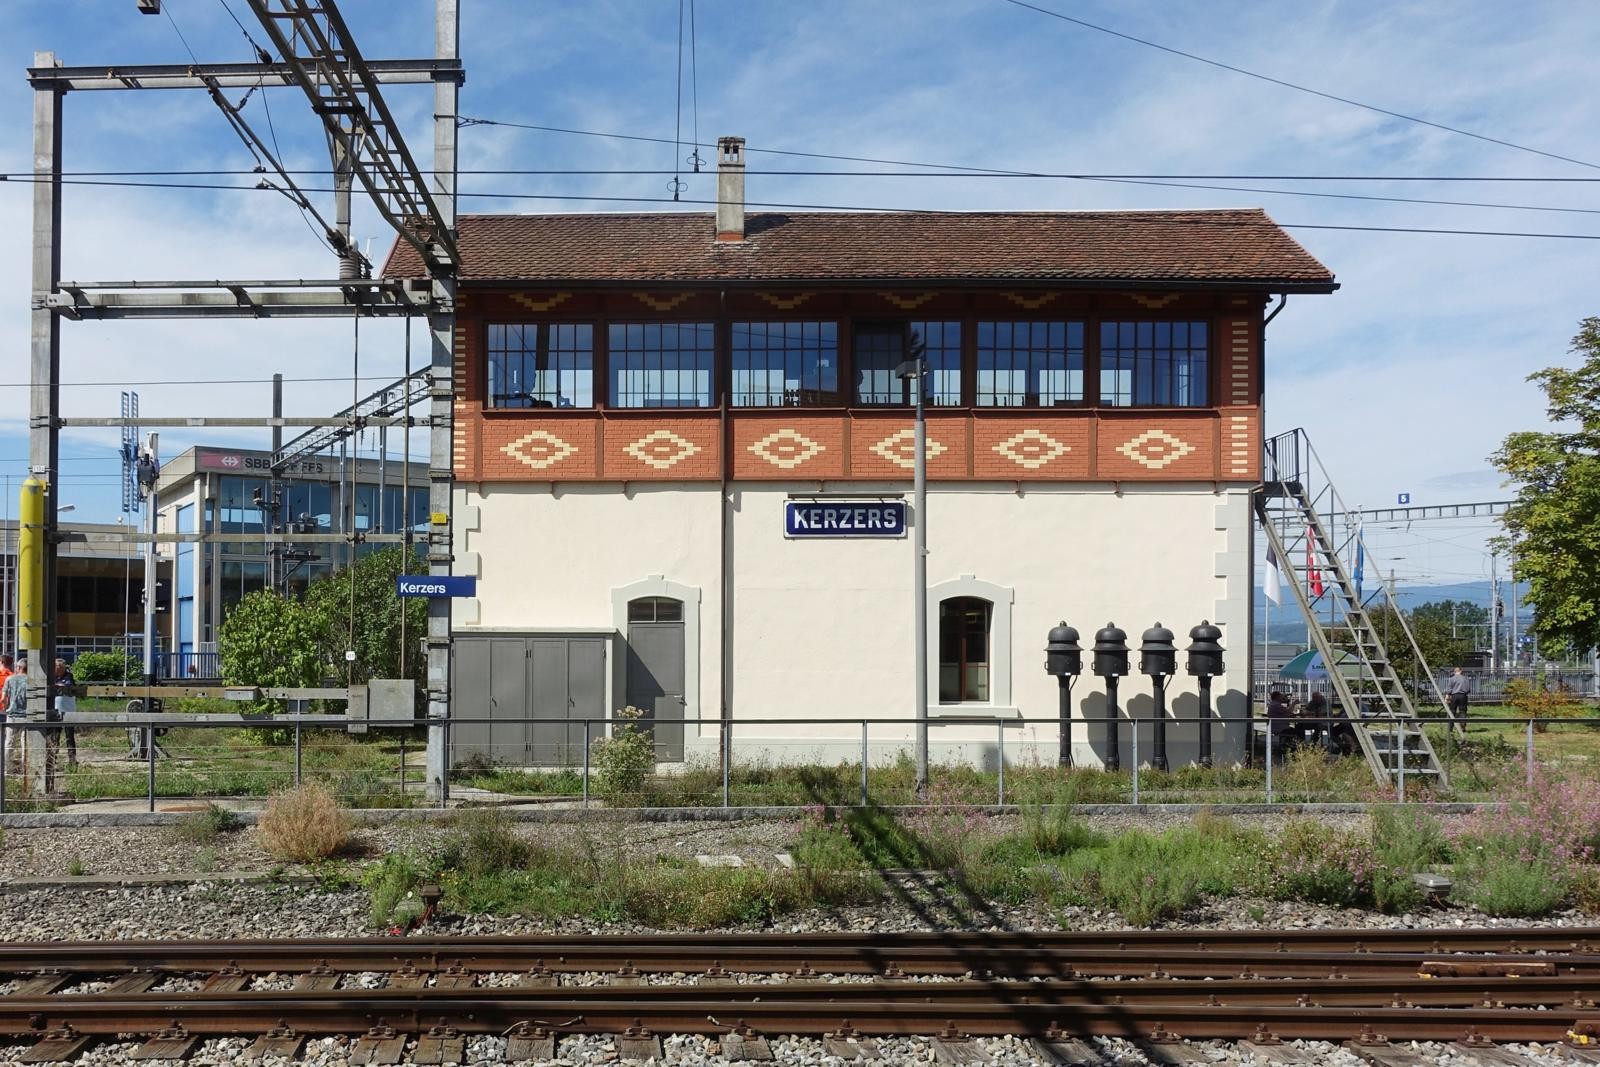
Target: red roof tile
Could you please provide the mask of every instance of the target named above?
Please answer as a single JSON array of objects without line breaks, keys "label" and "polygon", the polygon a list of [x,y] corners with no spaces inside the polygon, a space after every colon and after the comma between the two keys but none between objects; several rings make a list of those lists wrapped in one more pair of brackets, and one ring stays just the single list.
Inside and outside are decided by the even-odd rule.
[{"label": "red roof tile", "polygon": [[[1167,212],[1001,213],[751,213],[745,242],[716,242],[710,213],[463,215],[458,222],[464,281],[716,283],[849,280],[1060,281],[1242,284],[1257,287],[1330,291],[1334,276],[1259,209]],[[384,267],[385,276],[417,276],[426,272],[411,247],[398,243]]]}]

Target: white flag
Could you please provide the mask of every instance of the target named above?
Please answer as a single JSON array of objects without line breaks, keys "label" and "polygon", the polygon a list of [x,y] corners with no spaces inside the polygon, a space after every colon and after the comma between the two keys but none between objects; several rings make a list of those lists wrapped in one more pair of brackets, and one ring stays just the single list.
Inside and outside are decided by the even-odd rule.
[{"label": "white flag", "polygon": [[1265,595],[1270,602],[1276,605],[1281,604],[1281,573],[1278,561],[1273,548],[1269,545],[1267,550],[1266,567],[1263,583],[1263,588]]}]

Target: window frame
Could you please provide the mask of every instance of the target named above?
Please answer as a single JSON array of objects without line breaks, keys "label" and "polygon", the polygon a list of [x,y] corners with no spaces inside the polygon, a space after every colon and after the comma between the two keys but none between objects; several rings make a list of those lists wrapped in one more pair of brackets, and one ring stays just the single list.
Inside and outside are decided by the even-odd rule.
[{"label": "window frame", "polygon": [[[723,322],[726,355],[723,381],[729,408],[737,410],[799,410],[846,409],[852,406],[848,380],[853,371],[849,345],[853,334],[852,317],[847,315],[766,317],[758,318],[729,315]],[[830,326],[834,328],[833,348],[835,385],[830,398],[809,403],[802,401],[794,404],[740,403],[734,380],[737,351],[735,336],[740,325],[786,326],[792,324]],[[802,367],[800,395],[804,396],[804,371]],[[824,391],[819,388],[816,393],[821,397]],[[770,363],[766,368],[769,375],[772,369]],[[763,395],[771,397],[770,388]],[[757,350],[766,353],[771,349]]]},{"label": "window frame", "polygon": [[[590,316],[541,319],[491,319],[483,321],[481,334],[483,353],[480,365],[483,375],[482,403],[484,412],[538,412],[542,414],[565,411],[597,411],[604,407],[597,383],[604,389],[610,382],[605,370],[604,344],[608,319]],[[493,364],[495,353],[492,341],[495,328],[555,329],[561,327],[589,328],[589,404],[580,404],[540,406],[536,404],[514,405],[495,402]],[[559,400],[559,383],[561,372],[558,367],[556,372],[558,384],[556,396]],[[522,349],[524,360],[529,350]]]},{"label": "window frame", "polygon": [[[720,403],[724,361],[721,340],[721,322],[717,319],[652,319],[625,318],[597,320],[596,337],[604,336],[603,360],[596,354],[596,368],[603,364],[604,398],[597,397],[597,407],[620,411],[703,411],[716,409]],[[686,329],[702,326],[710,328],[710,347],[706,352],[709,358],[706,398],[704,404],[623,404],[615,402],[613,395],[614,373],[621,368],[613,357],[616,350],[610,341],[612,328],[647,327]],[[698,366],[687,370],[680,365],[672,373],[693,375],[699,372]],[[664,364],[655,370],[662,375],[669,373]],[[650,368],[646,367],[639,370],[649,374]],[[687,350],[673,349],[680,353]]]},{"label": "window frame", "polygon": [[[1219,360],[1217,356],[1217,315],[1156,315],[1124,316],[1109,315],[1094,317],[1092,339],[1094,359],[1093,369],[1095,393],[1094,408],[1114,412],[1162,410],[1184,412],[1212,409],[1223,406],[1217,402],[1218,390]],[[1206,338],[1204,347],[1205,373],[1200,377],[1205,391],[1205,401],[1199,404],[1147,403],[1114,404],[1110,402],[1102,387],[1107,366],[1101,337],[1103,326],[1122,323],[1159,325],[1189,324],[1200,323],[1205,327]]]},{"label": "window frame", "polygon": [[[966,705],[984,706],[991,703],[994,672],[993,623],[995,607],[993,602],[980,596],[964,595],[945,598],[939,602],[939,666],[940,686],[937,698],[941,706]],[[957,631],[953,636],[957,650],[953,665],[956,671],[953,688],[959,695],[952,700],[945,697],[945,671],[950,664],[944,653],[946,619],[958,612],[960,617],[956,623]],[[983,660],[969,660],[969,641],[978,634],[971,622],[970,614],[978,604],[982,606]],[[980,665],[983,673],[981,697],[969,697],[969,672]],[[957,609],[947,613],[946,605],[960,605]]]},{"label": "window frame", "polygon": [[862,361],[858,335],[862,330],[885,330],[898,326],[902,335],[902,360],[910,358],[911,350],[910,340],[914,326],[934,324],[955,327],[955,342],[953,346],[947,342],[940,346],[941,351],[955,353],[956,361],[954,368],[930,365],[929,375],[935,382],[939,373],[949,373],[953,370],[955,385],[953,401],[943,402],[938,397],[952,395],[947,391],[930,390],[924,394],[928,409],[944,410],[959,409],[967,406],[968,322],[973,321],[965,317],[894,318],[890,317],[853,317],[848,320],[850,337],[848,375],[850,381],[848,407],[874,410],[915,407],[915,399],[909,381],[899,380],[900,399],[883,402],[862,400]]},{"label": "window frame", "polygon": [[[613,319],[602,315],[523,319],[499,318],[481,323],[482,410],[486,414],[536,413],[541,416],[565,413],[676,411],[709,412],[726,405],[730,410],[853,410],[883,412],[914,406],[909,390],[901,390],[905,403],[872,403],[859,399],[856,342],[857,330],[925,322],[954,323],[959,330],[959,396],[951,404],[929,403],[930,410],[947,413],[990,413],[1036,411],[1116,413],[1138,411],[1202,412],[1223,407],[1219,385],[1225,369],[1218,355],[1222,334],[1218,312],[1175,314],[1105,314],[1092,309],[1080,315],[1014,315],[995,310],[979,313],[968,307],[957,314],[853,314],[847,308],[834,314],[765,316],[729,314],[692,318],[643,318],[633,315]],[[1081,325],[1083,329],[1082,398],[1046,406],[1026,403],[1020,406],[979,403],[979,331],[985,323]],[[621,407],[611,403],[612,365],[609,341],[610,328],[637,325],[686,326],[710,323],[712,330],[709,404],[692,407]],[[1113,404],[1111,391],[1101,391],[1106,368],[1101,341],[1102,326],[1113,323],[1153,324],[1202,323],[1206,332],[1204,376],[1204,404]],[[835,327],[836,390],[814,402],[774,405],[738,403],[734,390],[734,330],[742,323],[778,324],[816,323]],[[590,406],[565,407],[509,406],[491,403],[490,332],[495,327],[531,327],[585,326],[590,329]]]},{"label": "window frame", "polygon": [[[978,410],[1030,410],[1041,411],[1080,410],[1095,406],[1089,390],[1092,346],[1090,334],[1099,321],[1093,316],[1069,317],[1004,317],[974,316],[970,318],[972,339],[970,350],[972,388],[969,405]],[[1036,364],[1036,353],[1049,350],[1026,349],[1029,355],[1023,381],[1022,402],[1017,404],[981,403],[980,380],[985,368],[981,365],[982,329],[986,325],[1011,328],[1061,325],[1066,335],[1062,349],[1066,364],[1062,369],[1069,383],[1073,369],[1069,360],[1074,350],[1071,343],[1072,327],[1080,327],[1082,331],[1078,349],[1079,396],[1046,404],[1040,402],[1041,392],[1032,389],[1034,373],[1051,373]],[[1003,372],[1014,374],[1018,372],[1014,361]],[[1004,350],[1014,354],[1019,351],[1013,342]],[[993,398],[1002,395],[996,387],[987,394]],[[989,372],[999,376],[1002,371],[997,365]]]}]

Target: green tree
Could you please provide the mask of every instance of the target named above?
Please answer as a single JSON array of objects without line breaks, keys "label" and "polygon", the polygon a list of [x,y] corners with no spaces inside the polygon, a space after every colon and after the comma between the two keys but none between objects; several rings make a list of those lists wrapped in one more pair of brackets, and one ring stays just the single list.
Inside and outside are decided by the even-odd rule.
[{"label": "green tree", "polygon": [[1550,367],[1528,376],[1545,392],[1549,421],[1557,429],[1511,433],[1490,460],[1517,488],[1516,500],[1501,519],[1506,533],[1499,541],[1500,548],[1512,551],[1514,577],[1529,584],[1528,600],[1534,608],[1534,628],[1541,640],[1566,640],[1581,648],[1600,647],[1600,316],[1584,318],[1569,350],[1580,358],[1577,367]]},{"label": "green tree", "polygon": [[270,590],[259,590],[246,595],[226,618],[218,633],[222,675],[226,684],[271,687],[304,687],[316,685],[322,680],[325,666],[321,628],[317,619],[298,601],[283,597]]},{"label": "green tree", "polygon": [[[1487,621],[1487,610],[1482,606],[1463,601],[1444,600],[1422,604],[1403,614],[1429,670],[1436,674],[1463,663],[1468,655],[1485,637],[1475,627]],[[1408,684],[1414,677],[1420,681],[1425,675],[1400,625],[1398,617],[1380,602],[1369,607],[1369,615],[1380,638],[1385,638],[1385,649],[1399,677]]]},{"label": "green tree", "polygon": [[[313,582],[305,592],[305,608],[316,623],[318,640],[328,671],[339,679],[347,676],[346,650],[354,650],[357,658],[348,667],[349,684],[363,684],[372,678],[413,677],[422,687],[425,677],[425,660],[418,650],[420,640],[426,635],[427,601],[423,598],[400,598],[396,593],[397,576],[417,570],[415,559],[407,569],[404,548],[389,547],[363,555],[354,566]],[[403,617],[406,645],[406,669],[403,676],[400,669]]]}]

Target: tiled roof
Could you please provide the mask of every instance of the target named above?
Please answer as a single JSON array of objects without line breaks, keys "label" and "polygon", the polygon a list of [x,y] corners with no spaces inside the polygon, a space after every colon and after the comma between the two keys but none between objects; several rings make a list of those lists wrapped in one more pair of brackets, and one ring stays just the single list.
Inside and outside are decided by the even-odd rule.
[{"label": "tiled roof", "polygon": [[[464,281],[717,283],[850,280],[1063,281],[1245,284],[1255,287],[1329,291],[1334,276],[1259,209],[1167,212],[1002,213],[751,213],[745,241],[716,242],[714,217],[708,213],[465,215],[458,219]],[[426,272],[411,247],[399,243],[384,266],[385,276],[419,276]]]}]

